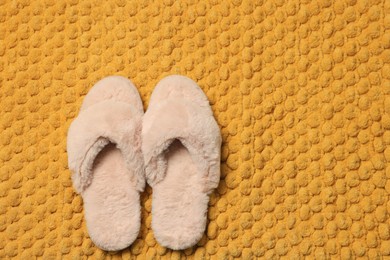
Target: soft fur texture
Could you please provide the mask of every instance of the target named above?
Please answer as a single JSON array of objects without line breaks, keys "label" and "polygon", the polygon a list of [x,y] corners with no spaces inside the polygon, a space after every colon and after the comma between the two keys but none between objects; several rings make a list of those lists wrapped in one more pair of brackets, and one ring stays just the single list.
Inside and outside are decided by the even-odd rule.
[{"label": "soft fur texture", "polygon": [[102,79],[92,88],[85,98],[79,115],[72,123],[68,132],[67,146],[69,167],[73,173],[72,178],[76,191],[82,195],[84,203],[86,221],[90,237],[96,245],[105,250],[120,250],[130,245],[137,237],[140,226],[140,211],[139,192],[143,191],[145,183],[143,168],[143,158],[141,152],[141,133],[143,110],[142,103],[135,87],[130,81],[122,77],[114,76]]},{"label": "soft fur texture", "polygon": [[176,75],[167,77],[160,81],[153,92],[148,109],[143,119],[142,148],[146,167],[145,171],[148,183],[153,187],[152,218],[152,227],[157,241],[162,245],[176,250],[188,248],[196,244],[202,236],[205,230],[209,193],[218,186],[220,175],[220,163],[221,141],[220,130],[214,118],[207,98],[195,82],[186,77]]}]

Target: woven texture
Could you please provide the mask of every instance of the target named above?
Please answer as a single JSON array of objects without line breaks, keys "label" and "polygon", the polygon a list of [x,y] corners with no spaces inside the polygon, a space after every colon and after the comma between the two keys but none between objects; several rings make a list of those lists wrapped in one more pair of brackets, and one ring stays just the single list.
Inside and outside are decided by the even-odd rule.
[{"label": "woven texture", "polygon": [[[71,0],[19,1],[1,0],[0,8],[0,258],[32,259],[37,256],[46,259],[102,259],[135,258],[144,259],[163,258],[228,259],[233,258],[298,259],[306,257],[320,259],[338,258],[349,259],[360,257],[374,259],[390,257],[390,32],[390,0],[340,0],[336,1],[282,0],[260,1],[245,0],[173,1],[85,1]],[[107,253],[96,248],[89,239],[83,217],[82,199],[74,191],[67,166],[66,142],[67,128],[77,114],[85,94],[102,77],[115,74],[130,78],[139,89],[146,108],[155,84],[164,76],[171,74],[183,74],[197,81],[209,98],[223,136],[222,159],[222,175],[219,188],[211,195],[207,231],[197,247],[174,252],[156,244],[151,227],[151,188],[142,195],[142,225],[139,237],[130,248],[121,252]]]}]

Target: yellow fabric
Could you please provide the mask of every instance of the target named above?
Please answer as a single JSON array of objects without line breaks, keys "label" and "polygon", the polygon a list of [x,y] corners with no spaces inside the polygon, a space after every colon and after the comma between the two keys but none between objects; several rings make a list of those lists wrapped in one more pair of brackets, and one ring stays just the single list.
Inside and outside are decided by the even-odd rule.
[{"label": "yellow fabric", "polygon": [[[109,1],[47,0],[43,1],[3,0],[0,6],[0,258],[32,259],[36,256],[48,259],[77,259],[89,256],[93,259],[166,258],[223,259],[236,258],[297,259],[307,256],[311,259],[390,257],[390,66],[390,0],[339,0],[335,1],[283,0],[259,1],[245,0],[173,1]],[[115,253],[106,253],[96,248],[89,239],[83,217],[81,197],[75,194],[67,166],[66,137],[69,124],[77,114],[84,96],[97,80],[112,74],[130,78],[139,89],[146,108],[154,85],[163,77],[170,74],[183,74],[197,81],[209,98],[223,135],[221,184],[211,197],[206,234],[197,247],[175,253],[156,244],[151,227],[151,188],[142,197],[142,226],[139,238],[129,249]]]}]

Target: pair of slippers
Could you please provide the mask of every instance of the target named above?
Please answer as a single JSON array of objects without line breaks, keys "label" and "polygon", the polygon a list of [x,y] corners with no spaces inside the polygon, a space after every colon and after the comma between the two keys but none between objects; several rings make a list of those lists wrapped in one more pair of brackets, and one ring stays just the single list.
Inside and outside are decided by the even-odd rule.
[{"label": "pair of slippers", "polygon": [[156,240],[163,246],[176,250],[184,249],[195,245],[202,237],[206,226],[209,195],[218,185],[220,176],[221,135],[220,130],[214,118],[207,98],[195,82],[184,76],[173,75],[162,79],[157,85],[151,97],[148,111],[144,114],[142,102],[135,86],[128,79],[118,76],[110,76],[101,80],[89,91],[84,100],[79,114],[69,127],[67,143],[68,160],[74,187],[83,198],[86,223],[90,237],[97,246],[108,251],[120,250],[127,247],[134,242],[138,235],[141,221],[140,194],[144,189],[145,181],[153,188],[152,205],[152,227]]}]

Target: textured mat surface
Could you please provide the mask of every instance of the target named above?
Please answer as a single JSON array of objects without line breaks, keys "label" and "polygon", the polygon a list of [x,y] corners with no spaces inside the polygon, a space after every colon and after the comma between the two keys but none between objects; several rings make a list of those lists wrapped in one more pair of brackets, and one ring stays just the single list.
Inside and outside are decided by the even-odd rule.
[{"label": "textured mat surface", "polygon": [[[254,1],[248,0],[216,1],[108,1],[12,1],[2,0],[0,7],[0,258],[32,259],[36,256],[46,259],[77,259],[89,256],[93,259],[127,258],[152,259],[156,257],[222,259],[236,258],[297,259],[305,257],[320,259],[338,258],[349,259],[360,257],[375,259],[390,257],[390,72],[390,1],[380,0],[299,1],[295,0]],[[209,98],[223,134],[222,179],[218,189],[211,197],[208,230],[197,247],[175,253],[158,245],[151,230],[151,188],[142,197],[142,227],[139,238],[129,249],[115,253],[106,253],[96,248],[89,239],[83,217],[82,200],[73,190],[67,165],[66,134],[70,123],[77,114],[84,96],[96,81],[105,76],[113,74],[130,78],[138,87],[146,108],[154,85],[164,76],[173,73],[187,75],[198,82]]]}]

